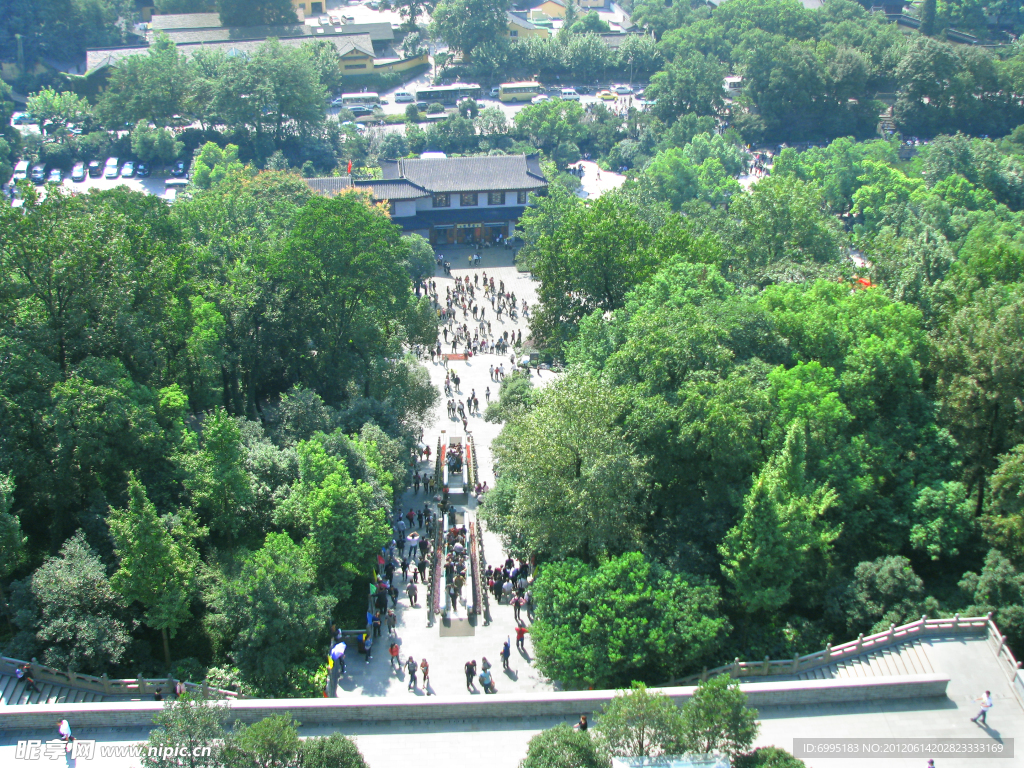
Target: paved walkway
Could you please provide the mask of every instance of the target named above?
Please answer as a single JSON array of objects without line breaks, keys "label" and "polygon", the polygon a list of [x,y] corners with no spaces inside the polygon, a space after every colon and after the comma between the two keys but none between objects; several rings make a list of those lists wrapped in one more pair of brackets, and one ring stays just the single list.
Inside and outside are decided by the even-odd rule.
[{"label": "paved walkway", "polygon": [[[555,689],[555,684],[541,676],[533,664],[532,645],[528,634],[525,653],[515,650],[515,623],[512,607],[490,601],[490,624],[479,618],[472,636],[440,637],[440,620],[427,626],[426,587],[419,584],[418,608],[410,606],[400,574],[397,582],[401,593],[397,611],[397,635],[403,663],[411,655],[418,661],[425,657],[430,665],[430,686],[425,689],[419,676],[416,689],[409,691],[407,673],[391,670],[386,626],[369,663],[360,655],[349,651],[347,672],[337,687],[338,698],[365,696],[404,697],[434,695],[484,695],[477,682],[470,692],[465,685],[464,664],[475,659],[479,668],[483,656],[492,663],[497,694]],[[536,300],[536,284],[528,274],[518,272],[513,263],[514,253],[499,247],[481,250],[482,261],[476,268],[468,268],[469,247],[450,246],[441,251],[452,266],[453,277],[448,278],[439,269],[435,279],[441,299],[457,277],[476,273],[504,281],[506,290],[533,305]],[[500,384],[489,379],[488,366],[503,364],[507,373],[511,368],[510,356],[480,355],[467,360],[448,363],[460,376],[461,399],[465,400],[474,389],[484,411],[486,390],[489,386],[492,398],[497,398]],[[491,443],[503,426],[485,422],[482,416],[467,419],[478,451],[479,478],[493,488],[494,481]],[[425,426],[424,439],[434,452],[441,429],[450,436],[463,434],[461,421],[448,419],[443,395],[439,400],[434,424]],[[482,526],[484,558],[480,565],[504,563],[505,555],[499,537]],[[494,335],[522,330],[525,343],[529,330],[523,317],[514,323],[504,314],[500,320],[487,308]],[[402,509],[421,509],[427,498],[422,489],[417,495],[411,487],[402,498]],[[442,392],[446,371],[443,364],[426,362],[432,383]],[[499,653],[506,638],[511,638],[513,649],[509,672],[502,672]],[[455,505],[465,513],[467,523],[477,519],[477,502],[470,497],[468,505]],[[544,370],[535,381],[539,386],[555,379],[556,374]],[[433,474],[433,458],[430,463],[420,462],[417,470]],[[453,618],[466,618],[465,605],[460,605]]]},{"label": "paved walkway", "polygon": [[596,199],[604,193],[621,187],[625,180],[625,176],[614,172],[601,170],[596,163],[589,161],[584,161],[578,164],[584,166],[584,175],[581,181],[581,187],[577,193],[580,197],[587,199]]}]

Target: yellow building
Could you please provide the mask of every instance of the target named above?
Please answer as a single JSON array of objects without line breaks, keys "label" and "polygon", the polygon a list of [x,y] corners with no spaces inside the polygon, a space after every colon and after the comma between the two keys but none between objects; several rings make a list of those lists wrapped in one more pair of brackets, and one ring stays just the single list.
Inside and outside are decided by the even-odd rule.
[{"label": "yellow building", "polygon": [[314,17],[324,14],[325,10],[325,2],[322,0],[291,0],[293,6],[300,21],[304,20],[307,17]]},{"label": "yellow building", "polygon": [[545,38],[550,36],[550,31],[512,13],[508,13],[508,28],[507,35],[514,39],[522,39],[530,37],[541,37]]},{"label": "yellow building", "polygon": [[539,11],[545,15],[548,19],[564,19],[566,14],[566,3],[561,0],[543,0],[545,1],[532,7],[530,11]]}]

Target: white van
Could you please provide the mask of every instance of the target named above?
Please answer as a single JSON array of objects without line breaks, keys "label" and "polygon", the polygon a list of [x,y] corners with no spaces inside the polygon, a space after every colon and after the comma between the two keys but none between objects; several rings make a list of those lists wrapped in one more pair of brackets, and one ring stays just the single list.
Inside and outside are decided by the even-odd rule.
[{"label": "white van", "polygon": [[26,160],[20,160],[15,166],[13,175],[11,181],[16,182],[27,178],[30,162]]},{"label": "white van", "polygon": [[499,98],[501,89],[500,86],[493,86],[490,91],[490,98],[494,99]]},{"label": "white van", "polygon": [[580,101],[580,95],[576,92],[574,88],[562,88],[560,94],[560,99],[564,101]]},{"label": "white van", "polygon": [[414,98],[409,92],[403,91],[397,91],[394,95],[394,100],[396,104],[401,103],[410,103],[416,100]]}]

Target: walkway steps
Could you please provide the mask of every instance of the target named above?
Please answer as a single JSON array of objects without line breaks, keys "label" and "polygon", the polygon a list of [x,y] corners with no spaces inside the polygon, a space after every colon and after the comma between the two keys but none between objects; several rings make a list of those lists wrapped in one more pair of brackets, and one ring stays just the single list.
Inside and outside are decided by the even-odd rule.
[{"label": "walkway steps", "polygon": [[84,703],[111,701],[128,701],[140,698],[117,694],[110,695],[62,684],[36,681],[37,691],[32,691],[25,682],[18,680],[14,675],[0,674],[0,706],[11,706],[37,704]]},{"label": "walkway steps", "polygon": [[916,640],[912,642],[882,648],[872,652],[802,671],[795,677],[800,680],[854,678],[865,678],[927,674],[935,671],[928,657],[926,644]]}]

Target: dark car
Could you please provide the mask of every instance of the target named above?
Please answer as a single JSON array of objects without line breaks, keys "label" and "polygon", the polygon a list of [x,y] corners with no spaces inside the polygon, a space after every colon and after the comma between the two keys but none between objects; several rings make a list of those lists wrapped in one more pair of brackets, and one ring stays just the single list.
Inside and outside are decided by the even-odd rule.
[{"label": "dark car", "polygon": [[349,108],[353,115],[356,117],[368,116],[373,114],[373,110],[367,107],[363,106],[356,105]]},{"label": "dark car", "polygon": [[419,111],[424,112],[428,109],[429,104],[424,101],[417,101],[416,106]]},{"label": "dark car", "polygon": [[43,184],[46,180],[46,171],[44,165],[39,164],[32,167],[30,173],[30,179],[36,184]]},{"label": "dark car", "polygon": [[170,172],[172,177],[179,178],[184,178],[186,175],[186,165],[184,161],[179,160],[174,163]]},{"label": "dark car", "polygon": [[136,177],[148,177],[151,172],[148,164],[143,162],[136,163],[135,172]]},{"label": "dark car", "polygon": [[97,178],[102,175],[104,166],[99,160],[91,160],[88,164],[88,174],[90,178]]}]

